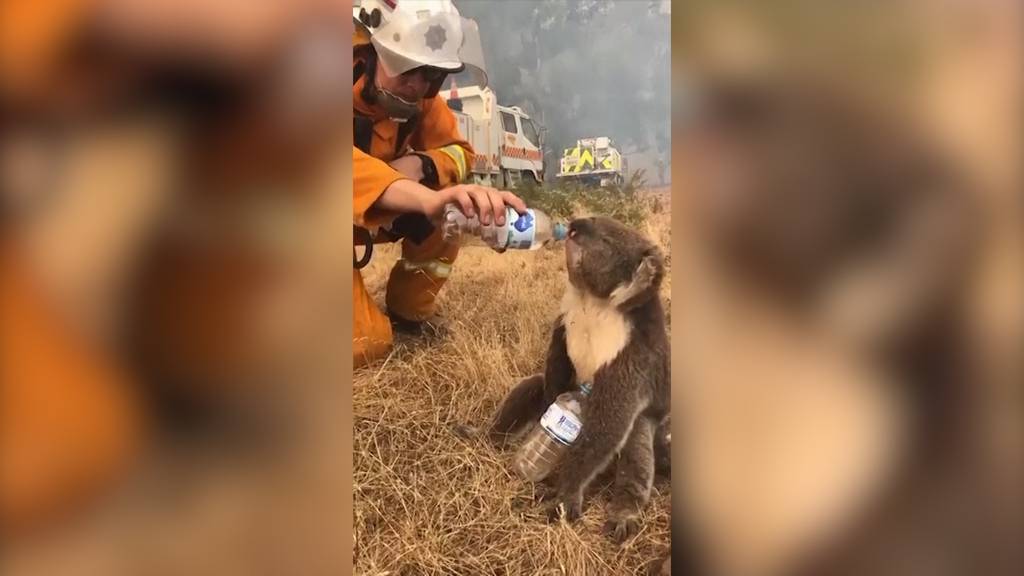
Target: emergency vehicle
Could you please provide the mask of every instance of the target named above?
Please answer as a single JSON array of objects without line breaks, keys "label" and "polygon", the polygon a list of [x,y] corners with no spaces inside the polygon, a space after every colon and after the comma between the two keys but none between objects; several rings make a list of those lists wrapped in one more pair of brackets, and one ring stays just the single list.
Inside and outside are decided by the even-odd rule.
[{"label": "emergency vehicle", "polygon": [[575,146],[564,150],[560,163],[560,168],[556,177],[562,181],[576,181],[586,184],[602,186],[613,185],[621,185],[625,180],[625,175],[628,169],[626,160],[615,146],[613,141],[607,137],[578,139]]},{"label": "emergency vehicle", "polygon": [[470,177],[473,183],[502,188],[511,188],[522,181],[543,182],[544,169],[542,131],[534,121],[518,106],[499,106],[495,93],[489,88],[472,85],[458,87],[457,76],[450,79],[450,88],[440,93],[456,116],[460,131],[474,149],[475,155],[471,162]]}]

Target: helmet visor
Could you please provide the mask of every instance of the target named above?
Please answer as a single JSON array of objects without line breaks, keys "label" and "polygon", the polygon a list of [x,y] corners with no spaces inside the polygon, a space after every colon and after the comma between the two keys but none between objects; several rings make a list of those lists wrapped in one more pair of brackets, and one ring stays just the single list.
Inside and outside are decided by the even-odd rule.
[{"label": "helmet visor", "polygon": [[[452,22],[458,21],[461,29],[460,47],[456,52],[448,51],[446,56],[439,54],[436,58],[428,52],[418,54],[405,43],[386,37],[388,32],[382,31],[386,38],[381,38],[379,33],[371,39],[381,64],[388,76],[397,76],[423,66],[443,70],[452,73],[470,71],[475,81],[484,86],[487,81],[478,27],[474,21],[452,15]],[[450,30],[455,26],[446,26]]]},{"label": "helmet visor", "polygon": [[462,18],[463,42],[459,52],[460,58],[465,66],[465,71],[473,77],[473,84],[478,85],[482,88],[487,86],[488,80],[478,25],[474,20]]}]

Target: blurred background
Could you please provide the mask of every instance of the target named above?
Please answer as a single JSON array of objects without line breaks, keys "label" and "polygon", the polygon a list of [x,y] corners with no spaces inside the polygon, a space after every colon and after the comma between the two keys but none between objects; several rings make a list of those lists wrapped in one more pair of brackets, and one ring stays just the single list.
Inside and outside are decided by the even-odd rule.
[{"label": "blurred background", "polygon": [[673,166],[675,279],[673,303],[675,465],[684,471],[674,479],[674,567],[726,574],[1011,574],[1020,572],[1022,419],[1021,330],[1021,110],[1020,3],[1000,0],[860,2],[783,0],[755,3],[724,1],[673,4]]},{"label": "blurred background", "polygon": [[[671,162],[674,280],[672,297],[676,427],[675,566],[715,574],[1017,574],[1021,573],[1022,341],[1020,2],[1013,0],[768,1],[600,2],[537,0],[535,11],[466,2],[459,6],[484,27],[508,26],[520,32],[486,54],[495,83],[513,101],[535,106],[557,147],[581,118],[624,135],[624,150],[651,151],[649,177]],[[351,522],[350,427],[339,415],[349,400],[348,333],[347,244],[348,194],[350,3],[345,0],[0,0],[0,517],[4,574],[335,574],[349,571],[352,553],[342,536]],[[618,24],[635,19],[657,31],[658,19],[639,16],[671,12],[672,99],[652,71],[668,56],[661,45],[648,54]],[[621,79],[627,91],[575,101],[571,87],[605,75]],[[663,157],[669,135],[656,119],[672,105],[671,157]],[[540,44],[544,27],[561,29],[565,43]],[[593,47],[590,56],[565,48],[583,42]]]},{"label": "blurred background", "polygon": [[348,1],[274,1],[3,0],[0,4],[0,183],[3,222],[0,297],[0,513],[4,574],[294,574],[345,573],[351,564],[351,549],[338,542],[351,514],[347,464],[349,428],[340,417],[345,403],[349,336],[347,266],[338,263],[347,241],[350,125],[347,61],[350,55],[351,5]]}]

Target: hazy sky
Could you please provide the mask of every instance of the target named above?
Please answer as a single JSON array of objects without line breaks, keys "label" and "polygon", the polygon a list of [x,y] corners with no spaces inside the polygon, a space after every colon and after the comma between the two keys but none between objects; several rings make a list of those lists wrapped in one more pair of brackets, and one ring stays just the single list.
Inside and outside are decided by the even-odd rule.
[{"label": "hazy sky", "polygon": [[546,140],[549,168],[564,148],[583,136],[610,136],[627,152],[638,151],[667,156],[670,143],[670,3],[666,1],[628,0],[462,0],[455,3],[463,15],[478,21],[491,88],[495,90],[502,105],[519,105],[547,128]]}]

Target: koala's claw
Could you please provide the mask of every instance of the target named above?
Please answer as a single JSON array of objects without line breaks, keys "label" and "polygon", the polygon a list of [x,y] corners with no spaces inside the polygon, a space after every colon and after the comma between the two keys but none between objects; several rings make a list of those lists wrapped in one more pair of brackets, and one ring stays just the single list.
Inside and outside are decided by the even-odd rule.
[{"label": "koala's claw", "polygon": [[569,523],[575,522],[581,516],[582,508],[582,503],[578,501],[572,501],[560,498],[554,501],[548,508],[548,522],[555,523],[564,518]]},{"label": "koala's claw", "polygon": [[625,517],[612,518],[607,521],[605,525],[605,531],[616,544],[623,544],[637,534],[640,529],[640,522],[638,516],[623,516]]},{"label": "koala's claw", "polygon": [[466,424],[460,424],[453,425],[452,432],[458,437],[467,440],[472,440],[477,438],[480,434],[479,428]]},{"label": "koala's claw", "polygon": [[547,503],[553,500],[557,496],[557,492],[549,487],[538,484],[535,488],[534,496],[536,503]]},{"label": "koala's claw", "polygon": [[638,267],[634,276],[637,282],[648,285],[652,282],[658,271],[658,266],[651,258],[645,258]]}]

